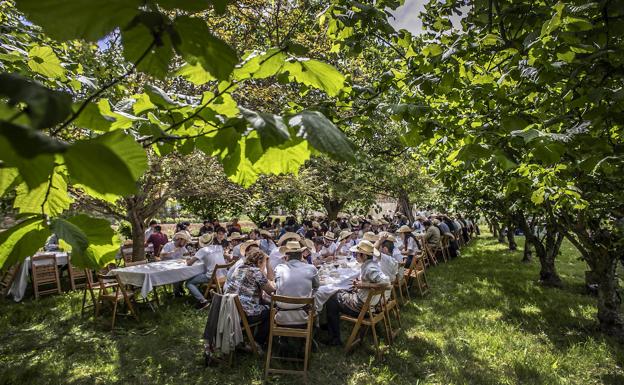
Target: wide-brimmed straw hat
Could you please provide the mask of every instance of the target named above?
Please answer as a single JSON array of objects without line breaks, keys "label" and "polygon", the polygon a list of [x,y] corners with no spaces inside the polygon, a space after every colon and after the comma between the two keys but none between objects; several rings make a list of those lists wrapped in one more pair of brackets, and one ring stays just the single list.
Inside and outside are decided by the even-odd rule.
[{"label": "wide-brimmed straw hat", "polygon": [[277,245],[280,246],[286,241],[295,239],[294,240],[298,241],[302,238],[301,237],[299,234],[292,232],[287,232],[281,236],[277,242]]},{"label": "wide-brimmed straw hat", "polygon": [[371,242],[366,240],[362,240],[356,245],[350,248],[350,251],[353,252],[365,254],[367,255],[378,256],[380,255],[380,253],[374,246]]},{"label": "wide-brimmed straw hat", "polygon": [[378,241],[380,237],[376,234],[371,231],[367,231],[369,232],[365,232],[363,236],[363,240],[369,241],[369,242],[373,243]]},{"label": "wide-brimmed straw hat", "polygon": [[241,255],[244,256],[246,255],[246,252],[249,247],[253,245],[260,247],[259,246],[259,241],[255,240],[247,240],[241,244],[240,251]]},{"label": "wide-brimmed straw hat", "polygon": [[339,241],[343,241],[341,240],[345,239],[353,234],[353,232],[346,230],[342,230],[338,238]]},{"label": "wide-brimmed straw hat", "polygon": [[191,242],[191,238],[187,232],[185,231],[181,231],[174,234],[173,239],[174,241],[178,239],[183,239],[187,241],[187,242]]},{"label": "wide-brimmed straw hat", "polygon": [[132,246],[133,244],[133,243],[132,239],[127,239],[123,242],[123,246]]},{"label": "wide-brimmed straw hat", "polygon": [[360,224],[359,220],[356,218],[354,217],[350,219],[349,222],[351,226],[359,226]]},{"label": "wide-brimmed straw hat", "polygon": [[373,226],[377,226],[381,225],[381,222],[380,221],[376,219],[372,219],[370,222],[371,225]]},{"label": "wide-brimmed straw hat", "polygon": [[322,236],[326,239],[334,241],[336,240],[336,237],[334,233],[330,231],[328,231]]},{"label": "wide-brimmed straw hat", "polygon": [[259,231],[260,235],[263,236],[273,237],[272,233],[266,230],[262,229],[260,230]]},{"label": "wide-brimmed straw hat", "polygon": [[303,241],[304,245],[308,248],[311,253],[313,253],[315,252],[315,248],[314,243],[311,239],[305,238]]},{"label": "wide-brimmed straw hat", "polygon": [[212,244],[213,238],[213,233],[208,233],[204,234],[198,238],[199,245],[200,247],[204,247],[209,245]]},{"label": "wide-brimmed straw hat", "polygon": [[410,227],[406,225],[402,225],[397,231],[397,232],[402,233],[411,233],[413,231]]},{"label": "wide-brimmed straw hat", "polygon": [[386,240],[393,242],[397,241],[396,240],[396,238],[390,233],[385,231],[378,233],[379,238],[383,238],[385,235]]},{"label": "wide-brimmed straw hat", "polygon": [[320,223],[316,221],[313,221],[312,223],[312,227],[317,229],[320,228]]},{"label": "wide-brimmed straw hat", "polygon": [[300,242],[298,241],[288,241],[285,246],[280,247],[279,252],[282,254],[286,254],[298,252],[302,252],[308,247],[306,246],[302,246]]},{"label": "wide-brimmed straw hat", "polygon": [[242,240],[245,238],[238,232],[234,232],[226,239],[229,241],[238,240]]}]

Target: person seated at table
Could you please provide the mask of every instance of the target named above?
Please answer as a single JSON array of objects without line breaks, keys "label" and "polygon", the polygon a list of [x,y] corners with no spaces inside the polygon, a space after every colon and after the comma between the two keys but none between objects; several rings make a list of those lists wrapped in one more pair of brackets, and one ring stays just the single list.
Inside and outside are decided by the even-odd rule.
[{"label": "person seated at table", "polygon": [[401,253],[405,259],[405,267],[409,268],[412,262],[414,256],[419,250],[418,243],[412,232],[412,229],[406,225],[402,225],[398,230],[401,240]]},{"label": "person seated at table", "polygon": [[330,256],[332,260],[335,255],[337,248],[337,244],[335,243],[336,239],[335,235],[332,231],[327,231],[323,237],[324,241],[324,245],[321,251],[321,256],[325,259],[329,259]]},{"label": "person seated at table", "polygon": [[233,217],[231,222],[227,227],[228,232],[231,236],[234,233],[241,233],[242,231],[241,226],[239,223],[239,219],[235,217]]},{"label": "person seated at table", "polygon": [[[370,241],[362,240],[357,245],[352,247],[351,251],[355,253],[358,261],[362,264],[359,279],[354,281],[352,290],[340,290],[330,297],[326,304],[326,309],[329,334],[330,338],[328,342],[329,345],[342,345],[340,334],[340,315],[345,314],[352,317],[358,317],[362,307],[367,299],[369,291],[368,288],[372,285],[390,285],[390,278],[384,274],[379,264],[375,259],[379,257],[380,253]],[[373,298],[370,306],[375,306],[379,302],[380,298]]]},{"label": "person seated at table", "polygon": [[251,230],[248,236],[248,239],[251,240],[259,240],[261,239],[260,230],[256,228],[256,229]]},{"label": "person seated at table", "polygon": [[266,342],[269,330],[269,321],[270,311],[268,306],[262,303],[262,293],[272,294],[275,290],[273,272],[267,268],[268,259],[267,255],[257,248],[247,253],[244,263],[237,268],[234,274],[227,278],[224,288],[224,294],[237,294],[249,322],[252,323],[260,322],[254,337],[256,343],[263,347]]},{"label": "person seated at table", "polygon": [[351,255],[350,248],[356,243],[352,238],[353,232],[346,230],[342,230],[338,238],[338,243],[336,247],[336,256],[340,255],[341,256]]},{"label": "person seated at table", "polygon": [[274,271],[275,267],[280,264],[285,262],[284,257],[279,248],[289,241],[295,241],[299,242],[302,238],[297,234],[293,232],[287,232],[281,236],[277,243],[278,247],[274,248],[269,256],[269,269]]},{"label": "person seated at table", "polygon": [[240,250],[241,256],[230,268],[227,273],[228,278],[233,274],[234,274],[237,268],[244,263],[247,253],[255,249],[259,249],[259,242],[252,240],[247,240],[240,245]]},{"label": "person seated at table", "polygon": [[208,220],[204,220],[202,225],[199,230],[198,236],[200,237],[205,234],[210,233],[212,233],[214,230],[212,223]]},{"label": "person seated at table", "polygon": [[427,220],[422,223],[425,227],[425,231],[424,242],[430,247],[431,247],[434,252],[439,248],[440,242],[440,231],[435,225],[434,227],[430,220]]},{"label": "person seated at table", "polygon": [[[225,260],[221,249],[217,247],[210,247],[214,236],[211,234],[203,234],[199,239],[199,246],[201,247],[194,256],[187,260],[187,265],[189,266],[193,265],[196,261],[202,262],[204,266],[204,272],[193,277],[185,282],[186,286],[195,299],[198,301],[196,305],[196,309],[204,309],[210,304],[203,295],[198,286],[204,283],[208,283],[212,277],[213,270],[217,264],[225,264]],[[226,273],[223,269],[217,272],[217,279],[225,277]]]},{"label": "person seated at table", "polygon": [[[318,269],[304,261],[304,253],[309,250],[309,245],[303,247],[300,242],[290,241],[280,249],[285,256],[286,262],[275,267],[275,286],[277,295],[300,298],[312,297],[313,293],[319,286]],[[307,311],[303,309],[301,305],[297,305],[277,303],[278,311],[275,318],[276,322],[281,325],[304,325],[307,321]],[[305,238],[304,242],[309,240]]]},{"label": "person seated at table", "polygon": [[229,244],[226,237],[226,229],[222,227],[217,227],[215,231],[216,235],[214,239],[213,240],[213,245],[217,245],[222,247],[225,251],[226,250]]},{"label": "person seated at table", "polygon": [[325,262],[321,254],[321,251],[324,245],[324,239],[321,237],[316,237],[312,239],[313,245],[313,247],[311,251],[310,259],[312,264],[316,266],[318,266]]},{"label": "person seated at table", "polygon": [[273,239],[272,235],[269,231],[265,230],[260,230],[259,232],[261,237],[260,242],[260,249],[267,254],[270,255],[273,250],[277,248],[275,241]]},{"label": "person seated at table", "polygon": [[[387,234],[379,238],[375,245],[378,250],[380,250],[380,255],[376,259],[383,273],[393,282],[403,274],[404,268],[393,256],[394,242],[388,238]],[[390,299],[391,289],[388,289],[385,293],[386,299]]]},{"label": "person seated at table", "polygon": [[315,250],[314,242],[310,239],[306,238],[303,238],[300,242],[302,247],[304,247],[304,249],[302,253],[302,260],[303,260],[309,264],[312,264],[312,254]]},{"label": "person seated at table", "polygon": [[[176,233],[173,237],[173,240],[164,245],[161,250],[159,260],[170,260],[183,258],[184,256],[188,254],[188,249],[187,251],[186,246],[191,240],[191,239],[187,232],[184,231]],[[175,297],[180,297],[184,295],[184,290],[181,282],[173,283],[174,293]]]},{"label": "person seated at table", "polygon": [[47,239],[44,246],[44,251],[48,252],[59,251],[60,249],[58,236],[54,233],[47,238]]},{"label": "person seated at table", "polygon": [[148,227],[145,231],[144,234],[144,239],[148,239],[151,234],[155,231],[155,226],[159,224],[158,223],[156,220],[152,219],[153,220],[150,220]]},{"label": "person seated at table", "polygon": [[154,232],[146,239],[144,246],[146,247],[151,243],[153,247],[153,252],[154,258],[158,259],[158,258],[163,247],[165,245],[168,243],[168,238],[166,234],[162,233],[162,229],[160,225],[156,225],[154,228]]},{"label": "person seated at table", "polygon": [[244,238],[241,234],[237,232],[233,232],[227,239],[229,244],[228,247],[229,250],[226,250],[225,254],[227,259],[230,261],[234,260],[238,260],[241,256],[240,250],[240,246]]}]

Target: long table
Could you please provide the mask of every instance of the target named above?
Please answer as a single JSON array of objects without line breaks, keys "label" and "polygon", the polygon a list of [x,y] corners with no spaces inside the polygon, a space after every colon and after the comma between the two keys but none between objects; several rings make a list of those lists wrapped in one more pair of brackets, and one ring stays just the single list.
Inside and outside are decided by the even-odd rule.
[{"label": "long table", "polygon": [[[27,257],[22,265],[9,290],[8,294],[12,295],[15,302],[20,302],[23,298],[25,294],[29,279],[31,266],[32,262],[30,257]],[[68,252],[58,252],[44,252],[35,254],[35,256],[45,254],[54,254],[55,256],[57,266],[65,266],[68,262]],[[35,264],[39,265],[46,263],[43,261],[35,261]]]},{"label": "long table", "polygon": [[124,284],[129,284],[137,287],[141,287],[141,296],[146,297],[155,287],[187,280],[197,275],[204,273],[204,264],[198,261],[191,266],[187,266],[185,259],[174,259],[121,268],[111,270],[108,274],[118,276]]},{"label": "long table", "polygon": [[322,267],[319,271],[320,286],[315,294],[315,305],[318,312],[320,312],[327,301],[333,294],[340,290],[351,288],[353,280],[358,278],[360,273],[360,265],[356,262],[351,262],[339,261],[340,266],[336,269],[333,264],[329,263]]}]

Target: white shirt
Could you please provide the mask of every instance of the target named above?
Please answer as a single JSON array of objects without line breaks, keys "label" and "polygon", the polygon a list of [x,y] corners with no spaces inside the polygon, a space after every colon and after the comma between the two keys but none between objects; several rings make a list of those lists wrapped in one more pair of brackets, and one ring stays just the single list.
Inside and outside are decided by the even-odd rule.
[{"label": "white shirt", "polygon": [[[319,287],[319,280],[317,268],[300,260],[291,260],[276,266],[275,271],[276,294],[278,295],[301,298],[313,296],[313,290]],[[286,325],[303,324],[307,322],[307,311],[301,310],[289,310],[285,311],[278,311],[276,315],[276,321],[280,324]],[[299,309],[301,305],[277,303],[278,307],[285,309]]]},{"label": "white shirt", "polygon": [[260,249],[267,254],[271,254],[272,251],[277,248],[274,242],[270,241],[266,239],[261,239],[260,242]]},{"label": "white shirt", "polygon": [[[176,248],[174,241],[171,241],[166,244],[162,247],[160,255],[162,260],[166,260],[177,259],[183,258],[184,254],[188,252],[187,251],[185,247]],[[167,253],[171,253],[171,254],[164,256],[162,255]]]},{"label": "white shirt", "polygon": [[407,247],[402,250],[407,251],[408,251],[408,255],[412,255],[419,250],[418,246],[414,238],[410,237],[407,240]]},{"label": "white shirt", "polygon": [[147,231],[146,229],[144,235],[145,236],[145,240],[147,240],[149,237],[154,231],[155,230],[151,227],[148,227]]},{"label": "white shirt", "polygon": [[[399,269],[399,263],[395,259],[395,258],[387,254],[381,253],[378,261],[382,271],[390,280],[392,283],[396,280]],[[386,300],[390,300],[391,289],[385,291]]]},{"label": "white shirt", "polygon": [[274,271],[276,267],[280,264],[285,263],[284,256],[279,250],[280,249],[276,247],[271,253],[269,256],[269,268]]},{"label": "white shirt", "polygon": [[322,256],[326,257],[331,255],[332,256],[336,254],[337,247],[337,243],[333,242],[328,246],[324,246],[322,247],[320,252]]},{"label": "white shirt", "polygon": [[240,259],[242,256],[240,249],[241,248],[241,244],[235,245],[232,251],[232,256],[237,259]]},{"label": "white shirt", "polygon": [[[218,264],[226,264],[223,253],[223,249],[219,246],[206,246],[197,251],[194,257],[196,258],[204,264],[204,270],[207,277],[211,278],[214,268]],[[217,278],[220,278],[226,275],[224,270],[222,269],[217,272]]]},{"label": "white shirt", "polygon": [[354,240],[348,239],[340,248],[339,250],[337,247],[336,254],[341,255],[349,255],[353,252],[350,251],[350,248],[356,244]]}]

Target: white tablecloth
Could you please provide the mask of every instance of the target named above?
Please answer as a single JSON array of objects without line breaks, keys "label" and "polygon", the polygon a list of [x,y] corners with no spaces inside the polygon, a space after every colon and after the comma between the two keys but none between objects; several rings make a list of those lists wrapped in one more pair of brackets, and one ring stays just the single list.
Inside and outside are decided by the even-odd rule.
[{"label": "white tablecloth", "polygon": [[360,269],[357,263],[352,262],[347,264],[347,267],[340,267],[337,269],[331,265],[327,265],[319,271],[320,286],[315,295],[315,305],[318,313],[320,312],[327,301],[333,294],[342,289],[348,289],[352,287],[353,280],[358,278],[360,273]]},{"label": "white tablecloth", "polygon": [[[9,290],[8,294],[12,295],[15,302],[20,302],[23,298],[28,285],[29,275],[29,271],[31,267],[31,258],[27,257],[23,263]],[[56,258],[56,262],[57,266],[67,265],[68,261],[68,252],[47,252],[45,253],[39,253],[34,255],[49,254],[54,254]],[[46,262],[41,261],[37,261],[36,265],[43,264]]]},{"label": "white tablecloth", "polygon": [[185,259],[177,259],[175,260],[168,260],[121,268],[110,270],[109,275],[117,274],[123,283],[132,285],[137,287],[141,287],[141,295],[145,297],[157,286],[184,281],[204,272],[204,265],[200,262],[196,262],[191,266],[187,266]]}]

